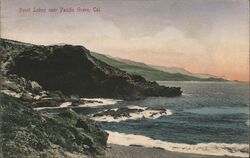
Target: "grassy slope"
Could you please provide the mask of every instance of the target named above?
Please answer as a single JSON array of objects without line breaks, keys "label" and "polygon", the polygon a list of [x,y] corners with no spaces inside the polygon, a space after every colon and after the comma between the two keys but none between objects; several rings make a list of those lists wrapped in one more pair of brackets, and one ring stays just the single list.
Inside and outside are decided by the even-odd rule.
[{"label": "grassy slope", "polygon": [[42,115],[24,104],[17,99],[4,94],[0,94],[1,101],[0,110],[1,117],[0,118],[0,157],[16,157],[20,158],[33,157],[31,158],[40,157],[66,157],[67,153],[77,153],[81,155],[94,155],[103,151],[106,145],[107,133],[100,129],[93,120],[90,120],[87,116],[79,115],[73,112],[69,111],[62,112],[57,115],[49,116]]},{"label": "grassy slope", "polygon": [[187,75],[186,75],[179,73],[170,73],[159,70],[151,67],[147,65],[142,63],[134,62],[128,60],[124,60],[114,59],[110,57],[108,57],[104,55],[92,52],[91,55],[104,62],[112,66],[128,72],[128,73],[140,75],[146,78],[147,80],[156,81],[164,80],[169,81],[225,81],[222,79],[212,78],[204,79]]}]

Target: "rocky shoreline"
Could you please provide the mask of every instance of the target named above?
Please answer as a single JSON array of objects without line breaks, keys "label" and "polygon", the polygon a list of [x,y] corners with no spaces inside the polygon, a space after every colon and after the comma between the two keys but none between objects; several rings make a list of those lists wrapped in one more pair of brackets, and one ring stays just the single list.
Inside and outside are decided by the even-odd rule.
[{"label": "rocky shoreline", "polygon": [[95,121],[113,122],[117,122],[129,120],[148,119],[155,119],[159,118],[163,116],[167,116],[172,114],[170,110],[162,108],[154,108],[135,106],[126,106],[128,107],[123,107],[105,110],[92,115],[92,119],[97,120]]},{"label": "rocky shoreline", "polygon": [[[108,100],[104,101],[95,98],[101,98],[133,99],[151,96],[162,96],[169,97],[180,96],[182,92],[179,87],[167,87],[161,86],[154,82],[146,81],[142,76],[132,75],[112,67],[92,57],[87,49],[81,46],[63,45],[65,46],[40,46],[4,39],[0,39],[1,61],[1,78],[0,82],[1,88],[0,94],[1,100],[1,105],[0,109],[1,117],[1,151],[0,156],[5,157],[66,157],[70,158],[79,157],[98,157],[104,154],[107,144],[108,133],[101,129],[96,121],[84,114],[79,114],[69,109],[83,106],[89,107],[107,104]],[[124,109],[119,111],[120,113],[114,115],[131,115],[131,109]],[[64,110],[51,113],[41,110],[45,108],[58,109]],[[155,111],[155,109],[140,109],[147,112]],[[158,109],[158,112],[164,114],[166,111]],[[149,113],[150,117],[154,117],[155,113]]]}]

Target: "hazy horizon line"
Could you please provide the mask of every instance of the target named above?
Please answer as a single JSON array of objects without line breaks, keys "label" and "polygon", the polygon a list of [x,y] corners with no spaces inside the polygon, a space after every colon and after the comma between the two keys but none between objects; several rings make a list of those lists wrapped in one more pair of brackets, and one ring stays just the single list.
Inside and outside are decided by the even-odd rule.
[{"label": "hazy horizon line", "polygon": [[114,56],[103,53],[105,52],[100,52],[92,51],[92,50],[88,48],[83,45],[79,44],[65,43],[61,42],[63,43],[58,42],[60,43],[46,44],[38,44],[30,42],[26,42],[14,39],[0,37],[2,39],[8,40],[10,41],[19,42],[27,44],[42,46],[49,46],[64,45],[81,46],[87,49],[91,52],[92,52],[96,53],[101,54],[114,59],[117,58],[134,62],[144,64],[151,67],[152,66],[156,66],[168,68],[175,68],[184,69],[184,70],[189,72],[193,74],[194,75],[199,75],[197,74],[204,75],[209,75],[220,78],[225,79],[231,81],[237,81],[246,83],[250,83],[250,80],[235,80],[229,79],[223,76],[219,76],[211,73],[199,72],[195,72],[191,71],[188,69],[184,67],[178,66],[169,66],[159,65],[155,65],[149,64],[145,62],[133,60],[128,58],[123,58],[119,56]]}]

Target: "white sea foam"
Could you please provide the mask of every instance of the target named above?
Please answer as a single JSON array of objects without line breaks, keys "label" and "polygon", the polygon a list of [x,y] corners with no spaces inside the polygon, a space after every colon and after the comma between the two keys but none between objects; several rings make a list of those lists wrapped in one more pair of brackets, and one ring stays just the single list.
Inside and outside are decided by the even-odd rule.
[{"label": "white sea foam", "polygon": [[[156,119],[162,116],[165,116],[172,115],[172,112],[170,110],[166,109],[164,113],[160,110],[148,109],[146,107],[134,106],[129,106],[126,108],[133,109],[137,109],[144,110],[141,112],[137,111],[139,112],[130,113],[130,116],[126,116],[116,117],[110,115],[98,116],[93,117],[91,118],[97,121],[110,122],[119,122],[129,120],[136,120],[144,118],[149,119]],[[116,111],[119,109],[115,108],[117,109],[110,109]],[[106,109],[105,111],[107,111]]]},{"label": "white sea foam", "polygon": [[[90,101],[84,104],[81,104],[77,106],[74,106],[75,109],[77,107],[95,107],[109,105],[113,105],[123,100],[114,99],[110,99],[98,98],[81,98],[81,100]],[[72,102],[65,102],[56,107],[43,107],[33,108],[36,110],[53,109],[68,108],[73,108],[71,105],[72,105]]]},{"label": "white sea foam", "polygon": [[249,118],[246,122],[246,125],[249,126]]},{"label": "white sea foam", "polygon": [[39,112],[39,110],[50,109],[55,109],[66,108],[70,106],[71,104],[72,106],[72,102],[65,102],[56,107],[42,107],[34,108],[34,110],[38,110]]},{"label": "white sea foam", "polygon": [[65,102],[61,104],[60,107],[65,108],[63,107],[67,107],[73,104],[72,103],[72,102]]},{"label": "white sea foam", "polygon": [[109,105],[113,105],[117,103],[123,101],[119,99],[114,99],[98,98],[81,98],[81,100],[91,101],[95,101],[93,102],[82,104],[78,106],[75,107],[93,107],[102,106]]},{"label": "white sea foam", "polygon": [[131,105],[127,106],[127,108],[132,109],[138,109],[145,110],[146,108],[147,107],[143,107],[135,105]]},{"label": "white sea foam", "polygon": [[61,107],[57,106],[59,107],[42,107],[32,108],[35,110],[40,111],[38,110],[51,109],[57,109],[64,108],[66,107]]},{"label": "white sea foam", "polygon": [[182,93],[182,96],[192,96],[193,94],[186,93]]},{"label": "white sea foam", "polygon": [[125,145],[123,146],[136,145],[141,145],[147,147],[157,147],[165,149],[165,150],[177,152],[188,153],[207,155],[211,155],[224,156],[224,155],[236,157],[249,157],[249,145],[247,144],[237,144],[215,143],[202,143],[194,145],[187,144],[173,143],[159,140],[155,140],[151,138],[145,136],[139,135],[127,134],[109,131],[106,131],[109,133],[108,142],[108,143],[112,144]]},{"label": "white sea foam", "polygon": [[21,96],[21,95],[13,91],[9,90],[1,90],[1,93],[3,93],[10,96],[18,98],[22,97]]}]

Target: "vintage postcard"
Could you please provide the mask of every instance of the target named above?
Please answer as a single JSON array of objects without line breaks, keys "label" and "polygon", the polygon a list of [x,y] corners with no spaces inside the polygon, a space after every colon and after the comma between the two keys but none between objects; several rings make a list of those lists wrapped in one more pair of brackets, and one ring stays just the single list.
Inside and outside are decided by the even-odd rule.
[{"label": "vintage postcard", "polygon": [[249,31],[249,0],[1,0],[0,57],[1,64],[0,101],[0,158],[218,158],[249,157]]}]

